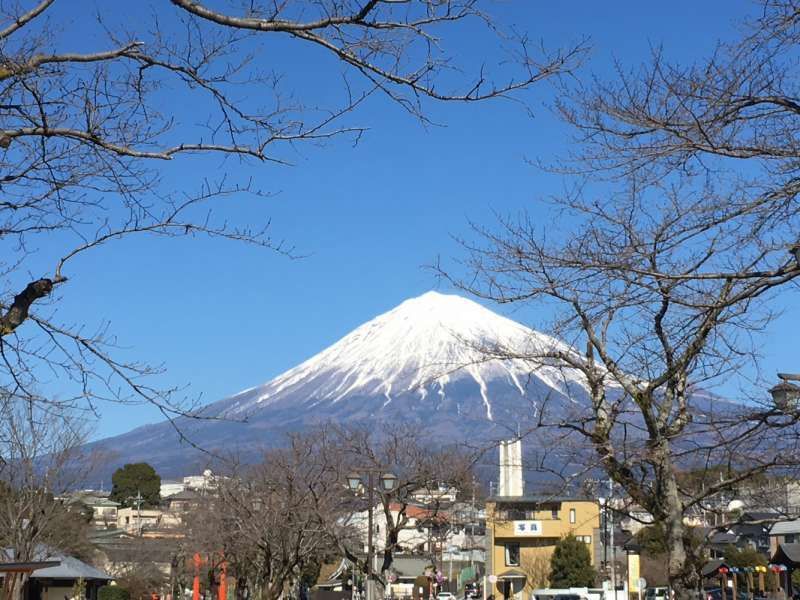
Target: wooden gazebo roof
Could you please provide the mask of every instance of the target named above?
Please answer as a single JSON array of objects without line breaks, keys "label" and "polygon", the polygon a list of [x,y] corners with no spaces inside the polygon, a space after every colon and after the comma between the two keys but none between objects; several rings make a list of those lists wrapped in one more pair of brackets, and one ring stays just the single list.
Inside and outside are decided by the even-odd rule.
[{"label": "wooden gazebo roof", "polygon": [[783,565],[792,569],[800,567],[800,543],[785,543],[783,544],[779,544],[775,553],[771,558],[771,563]]},{"label": "wooden gazebo roof", "polygon": [[30,573],[39,569],[52,567],[56,567],[60,565],[60,561],[35,561],[31,562],[12,562],[0,563],[0,573]]}]

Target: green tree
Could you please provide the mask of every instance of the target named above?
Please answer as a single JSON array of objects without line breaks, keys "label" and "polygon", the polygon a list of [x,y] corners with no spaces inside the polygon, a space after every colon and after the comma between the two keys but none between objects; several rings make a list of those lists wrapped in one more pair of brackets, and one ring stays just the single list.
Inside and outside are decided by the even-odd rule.
[{"label": "green tree", "polygon": [[112,490],[110,499],[119,503],[124,506],[135,506],[134,498],[140,493],[143,500],[143,506],[156,506],[160,501],[160,489],[161,479],[153,467],[147,463],[126,464],[115,471],[112,477]]},{"label": "green tree", "polygon": [[559,541],[556,545],[551,558],[551,565],[550,583],[553,588],[583,587],[590,587],[594,585],[596,574],[591,564],[591,558],[588,546],[570,534]]},{"label": "green tree", "polygon": [[122,588],[118,585],[108,585],[100,588],[98,592],[98,600],[130,600],[130,595],[127,589]]},{"label": "green tree", "polygon": [[753,548],[749,547],[740,549],[732,545],[727,545],[724,550],[724,555],[726,563],[731,567],[744,567],[763,566],[767,565],[767,560],[765,556]]},{"label": "green tree", "polygon": [[[654,523],[654,524],[644,527],[635,535],[636,540],[640,546],[642,555],[646,555],[652,557],[666,555],[669,549],[666,532],[663,523]],[[687,543],[693,551],[699,552],[703,541],[702,537],[695,528],[687,527]]]}]

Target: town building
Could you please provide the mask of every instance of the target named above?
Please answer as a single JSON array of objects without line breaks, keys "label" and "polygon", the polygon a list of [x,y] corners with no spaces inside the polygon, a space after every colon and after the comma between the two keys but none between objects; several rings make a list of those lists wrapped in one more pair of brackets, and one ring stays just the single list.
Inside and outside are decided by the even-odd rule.
[{"label": "town building", "polygon": [[187,488],[183,481],[167,480],[162,480],[160,486],[160,497],[164,499],[184,491]]},{"label": "town building", "polygon": [[490,497],[486,502],[487,572],[494,588],[488,593],[508,599],[529,600],[533,589],[544,587],[542,575],[548,571],[550,559],[557,543],[565,536],[571,534],[587,545],[593,564],[596,560],[594,546],[598,541],[600,526],[600,505],[596,499],[525,494],[522,472],[521,442],[516,440],[500,444],[500,474],[497,495]]},{"label": "town building", "polygon": [[487,536],[487,573],[496,577],[496,593],[506,598],[524,599],[523,591],[531,586],[541,587],[544,582],[536,580],[540,573],[547,571],[550,559],[557,543],[565,536],[571,534],[587,545],[593,562],[596,562],[594,548],[600,529],[600,508],[597,501],[589,499],[567,498],[544,496],[523,495],[519,496],[496,496],[488,499],[486,512]]}]

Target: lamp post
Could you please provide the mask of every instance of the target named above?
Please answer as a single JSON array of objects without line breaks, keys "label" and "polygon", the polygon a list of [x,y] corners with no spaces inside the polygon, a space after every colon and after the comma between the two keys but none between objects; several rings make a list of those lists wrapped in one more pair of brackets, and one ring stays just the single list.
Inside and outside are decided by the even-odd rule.
[{"label": "lamp post", "polygon": [[800,374],[778,373],[778,378],[782,381],[768,390],[772,396],[774,404],[781,410],[787,410],[793,408],[796,403],[800,400],[800,385],[791,382],[796,381],[800,382]]},{"label": "lamp post", "polygon": [[347,476],[348,487],[353,493],[357,493],[364,485],[363,479],[366,474],[366,487],[368,507],[368,532],[367,555],[366,584],[366,600],[375,600],[373,592],[373,569],[374,551],[373,536],[374,532],[373,521],[374,496],[375,488],[375,475],[379,479],[382,493],[387,493],[392,491],[396,485],[397,477],[390,473],[383,473],[378,469],[363,469]]}]

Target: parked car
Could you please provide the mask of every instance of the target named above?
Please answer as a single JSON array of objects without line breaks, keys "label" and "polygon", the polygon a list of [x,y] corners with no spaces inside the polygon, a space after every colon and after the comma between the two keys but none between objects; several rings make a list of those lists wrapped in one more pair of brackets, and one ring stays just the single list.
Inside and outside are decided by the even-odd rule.
[{"label": "parked car", "polygon": [[439,592],[436,597],[436,600],[457,600],[455,595],[453,593],[444,591],[443,592]]},{"label": "parked car", "polygon": [[464,591],[464,598],[467,600],[479,598],[481,597],[481,589],[479,583],[466,583]]},{"label": "parked car", "polygon": [[649,587],[646,589],[645,596],[646,600],[667,600],[669,596],[669,587]]}]

